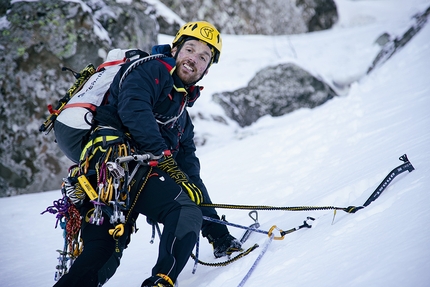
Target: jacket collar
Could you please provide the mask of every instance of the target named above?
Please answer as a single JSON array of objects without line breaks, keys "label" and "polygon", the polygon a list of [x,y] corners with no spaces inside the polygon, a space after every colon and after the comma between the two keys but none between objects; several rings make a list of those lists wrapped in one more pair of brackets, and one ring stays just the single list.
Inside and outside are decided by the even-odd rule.
[{"label": "jacket collar", "polygon": [[194,103],[200,95],[200,91],[204,88],[200,86],[193,85],[189,87],[185,87],[183,83],[179,78],[174,72],[176,68],[176,60],[172,57],[170,45],[167,44],[163,45],[157,45],[152,47],[151,54],[163,54],[167,56],[167,57],[158,60],[164,64],[172,76],[176,90],[180,90],[185,89],[188,94],[188,107],[192,107]]}]

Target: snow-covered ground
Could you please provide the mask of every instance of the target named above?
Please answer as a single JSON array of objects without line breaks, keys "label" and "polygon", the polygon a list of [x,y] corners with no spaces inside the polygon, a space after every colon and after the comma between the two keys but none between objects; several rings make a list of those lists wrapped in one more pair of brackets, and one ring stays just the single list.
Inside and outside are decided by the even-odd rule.
[{"label": "snow-covered ground", "polygon": [[[344,94],[315,109],[303,109],[281,117],[264,117],[250,127],[242,129],[230,122],[228,126],[196,119],[196,131],[210,139],[199,151],[203,178],[215,203],[285,206],[315,205],[333,205],[338,206],[361,205],[390,171],[402,163],[397,158],[406,152],[416,170],[398,176],[374,203],[354,214],[338,212],[332,225],[333,211],[259,211],[260,229],[266,230],[275,225],[284,230],[301,225],[308,215],[317,218],[311,229],[303,229],[288,235],[282,241],[273,241],[245,285],[251,286],[430,286],[430,234],[428,204],[430,200],[430,25],[425,26],[407,45],[382,66],[367,76],[365,72],[380,49],[373,41],[385,31],[397,37],[406,31],[413,15],[430,7],[430,0],[382,0],[364,1],[336,0],[341,15],[339,23],[331,30],[295,36],[224,36],[224,47],[220,64],[213,67],[206,78],[204,94],[192,110],[206,115],[223,113],[211,99],[210,94],[244,87],[257,71],[269,65],[293,61],[330,82],[353,83]],[[0,241],[0,286],[52,286],[56,262],[56,250],[63,247],[62,229],[54,229],[55,216],[39,214],[61,196],[59,190],[0,199],[1,236]],[[116,275],[104,286],[138,286],[149,275],[156,258],[158,237],[154,245],[149,244],[151,229],[143,217],[138,220],[139,232],[134,235]],[[210,287],[238,286],[269,238],[263,234],[253,233],[244,248],[257,243],[262,246],[246,257],[226,267],[208,267],[199,265],[196,274],[192,274],[193,262],[189,262],[179,278],[179,286]],[[252,224],[247,211],[219,209],[219,213],[226,215],[228,221],[243,225]],[[215,263],[210,245],[203,238],[200,245],[200,260]],[[240,238],[244,230],[230,228],[232,234]],[[160,36],[160,42],[171,41],[171,37]]]}]

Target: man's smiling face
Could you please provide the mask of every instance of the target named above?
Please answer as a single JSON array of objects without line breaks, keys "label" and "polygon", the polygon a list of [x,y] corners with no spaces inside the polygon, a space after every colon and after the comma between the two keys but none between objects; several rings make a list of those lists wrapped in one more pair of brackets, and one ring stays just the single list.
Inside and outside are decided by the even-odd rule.
[{"label": "man's smiling face", "polygon": [[[184,84],[190,84],[200,80],[203,75],[203,73],[207,73],[207,68],[210,63],[212,55],[210,47],[205,43],[198,40],[187,40],[183,45],[178,54],[176,58],[176,72],[177,74]],[[176,47],[172,49],[172,54],[176,55],[177,47]]]}]

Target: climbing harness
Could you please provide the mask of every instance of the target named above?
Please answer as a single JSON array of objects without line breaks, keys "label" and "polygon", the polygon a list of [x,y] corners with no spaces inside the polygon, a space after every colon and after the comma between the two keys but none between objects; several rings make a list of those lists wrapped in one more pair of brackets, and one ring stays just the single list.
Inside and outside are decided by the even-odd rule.
[{"label": "climbing harness", "polygon": [[[83,243],[80,238],[81,224],[81,218],[78,208],[86,197],[94,204],[94,208],[90,209],[85,216],[85,221],[91,224],[99,225],[103,224],[104,214],[108,217],[110,222],[114,226],[108,231],[116,243],[115,250],[118,254],[120,251],[119,238],[125,234],[125,225],[132,222],[134,207],[146,183],[158,157],[151,154],[131,155],[128,145],[115,143],[116,145],[103,148],[104,154],[97,163],[94,171],[88,170],[88,160],[83,160],[83,166],[73,165],[69,170],[68,178],[63,179],[62,191],[63,197],[53,202],[42,214],[48,212],[56,215],[57,221],[55,227],[59,224],[63,230],[64,245],[62,250],[58,250],[59,256],[54,279],[57,281],[68,272],[74,261],[81,253],[83,249]],[[142,165],[148,167],[142,180],[134,196],[134,200],[130,203],[130,192],[132,188],[137,186],[135,176]],[[95,173],[97,177],[97,189],[93,188],[85,174]],[[128,169],[128,164],[132,161],[136,162],[131,175]],[[89,146],[84,154],[87,158],[95,149]],[[84,169],[85,173],[79,174]],[[138,176],[143,176],[141,171]]]}]

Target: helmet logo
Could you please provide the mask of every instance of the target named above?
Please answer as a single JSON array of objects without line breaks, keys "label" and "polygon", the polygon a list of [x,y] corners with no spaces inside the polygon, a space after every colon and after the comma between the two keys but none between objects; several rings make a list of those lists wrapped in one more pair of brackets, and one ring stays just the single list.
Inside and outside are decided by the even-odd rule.
[{"label": "helmet logo", "polygon": [[214,32],[213,28],[207,26],[200,28],[200,34],[205,38],[209,40],[212,40],[214,36],[214,35],[213,31]]}]

